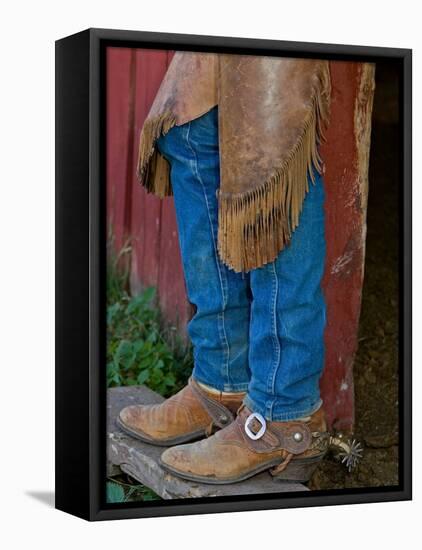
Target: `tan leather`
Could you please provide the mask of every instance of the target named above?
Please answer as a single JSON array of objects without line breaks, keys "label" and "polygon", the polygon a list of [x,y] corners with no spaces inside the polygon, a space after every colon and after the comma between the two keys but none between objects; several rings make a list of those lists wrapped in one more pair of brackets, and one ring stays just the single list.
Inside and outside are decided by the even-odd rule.
[{"label": "tan leather", "polygon": [[169,111],[175,116],[177,125],[183,124],[204,114],[217,104],[217,76],[218,58],[217,54],[186,52],[175,52],[175,53],[148,114],[148,119]]},{"label": "tan leather", "polygon": [[245,393],[229,394],[216,394],[208,392],[202,388],[191,378],[188,385],[176,394],[162,403],[153,405],[134,405],[126,407],[120,412],[118,420],[121,427],[132,435],[146,441],[157,444],[172,444],[205,436],[206,432],[223,427],[232,421],[244,397]]},{"label": "tan leather", "polygon": [[143,126],[141,131],[137,171],[138,177],[147,190],[154,193],[161,198],[172,194],[168,161],[156,150],[155,142],[161,134],[165,134],[175,125],[181,125],[204,114],[218,103],[217,77],[218,55],[212,54],[185,52],[175,52]]},{"label": "tan leather", "polygon": [[146,189],[162,197],[172,193],[168,163],[155,148],[156,139],[170,130],[172,126],[182,124],[196,118],[218,104],[219,120],[220,174],[218,248],[221,259],[236,271],[249,271],[273,260],[287,243],[298,224],[303,201],[308,189],[308,175],[323,169],[317,148],[323,136],[323,126],[329,119],[330,86],[328,61],[262,56],[176,52],[142,129],[139,148],[138,175]]},{"label": "tan leather", "polygon": [[248,271],[273,261],[289,241],[298,224],[304,198],[308,189],[308,172],[313,177],[314,170],[322,172],[322,165],[317,148],[322,137],[322,123],[328,119],[329,87],[328,62],[319,60],[282,58],[263,56],[244,56],[222,55],[220,59],[219,86],[219,126],[220,172],[218,249],[221,259],[236,271]]},{"label": "tan leather", "polygon": [[309,114],[312,98],[320,84],[319,80],[323,61],[269,57],[221,55],[220,62],[219,136],[221,152],[221,192],[237,194],[254,189],[270,178],[279,167],[284,165],[299,139],[301,129]]},{"label": "tan leather", "polygon": [[[309,422],[290,421],[286,422],[267,422],[267,428],[263,438],[256,440],[251,440],[245,431],[245,422],[251,412],[244,406],[234,422],[207,439],[194,443],[172,447],[164,452],[161,457],[161,463],[166,469],[179,476],[194,480],[207,482],[234,482],[239,481],[264,470],[277,468],[288,458],[287,468],[295,462],[323,456],[328,439],[324,437],[327,428],[322,408],[312,415]],[[258,432],[259,424],[255,430],[252,421],[251,428],[254,433]],[[298,432],[302,436],[297,442],[295,436]]]}]

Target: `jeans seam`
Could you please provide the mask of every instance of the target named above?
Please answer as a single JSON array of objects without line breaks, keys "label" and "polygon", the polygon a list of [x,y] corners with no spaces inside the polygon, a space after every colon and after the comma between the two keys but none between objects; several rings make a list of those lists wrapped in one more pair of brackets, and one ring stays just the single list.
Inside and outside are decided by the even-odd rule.
[{"label": "jeans seam", "polygon": [[265,406],[265,417],[271,419],[273,415],[273,408],[275,404],[275,381],[279,366],[280,366],[280,358],[281,348],[277,330],[277,323],[276,314],[278,291],[278,283],[275,262],[274,262],[267,267],[272,269],[271,294],[271,337],[274,356],[271,370],[268,376],[267,387],[267,392],[268,396],[271,395],[271,399],[267,399]]},{"label": "jeans seam", "polygon": [[224,313],[227,298],[224,289],[223,279],[216,249],[215,234],[212,222],[207,195],[203,181],[199,173],[196,153],[189,140],[191,123],[187,124],[186,141],[193,154],[194,160],[193,164],[196,176],[201,185],[203,192],[211,230],[213,242],[214,255],[219,276],[221,290],[223,303],[223,310],[218,316],[219,322],[221,319],[221,333],[219,325],[219,331],[220,339],[224,342],[225,346],[224,354],[225,356],[225,364],[222,366],[226,374],[226,379],[229,384],[231,383],[229,373],[229,363],[230,349],[225,328],[225,317]]},{"label": "jeans seam", "polygon": [[[276,314],[278,293],[278,282],[275,264],[275,261],[271,265],[272,268],[273,280],[271,295],[271,305],[272,309],[271,322],[271,329],[273,348],[275,355],[273,363],[272,371],[269,378],[269,383],[267,387],[268,391],[271,391],[271,395],[275,395],[275,381],[279,366],[280,366],[280,356],[281,348],[278,335]],[[272,410],[272,403],[271,405],[271,412]]]}]

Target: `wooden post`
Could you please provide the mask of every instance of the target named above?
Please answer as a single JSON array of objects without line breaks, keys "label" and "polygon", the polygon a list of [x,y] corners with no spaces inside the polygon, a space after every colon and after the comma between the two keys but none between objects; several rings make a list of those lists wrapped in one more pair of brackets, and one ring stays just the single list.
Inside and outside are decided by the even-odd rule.
[{"label": "wooden post", "polygon": [[321,381],[321,391],[327,412],[330,427],[340,430],[352,431],[354,423],[353,362],[356,351],[364,269],[368,176],[372,108],[375,83],[374,78],[375,65],[350,62],[331,62],[332,99],[330,124],[321,153],[325,163],[327,263],[323,282],[327,304],[326,357],[324,374]]}]

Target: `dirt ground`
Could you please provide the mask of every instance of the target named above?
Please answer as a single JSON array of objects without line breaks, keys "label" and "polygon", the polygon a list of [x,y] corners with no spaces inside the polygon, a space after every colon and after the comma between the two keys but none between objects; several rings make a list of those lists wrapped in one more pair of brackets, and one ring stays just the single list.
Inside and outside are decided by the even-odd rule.
[{"label": "dirt ground", "polygon": [[398,272],[398,221],[399,197],[398,132],[396,106],[396,89],[395,82],[387,67],[377,67],[377,92],[375,97],[369,180],[368,223],[365,275],[359,335],[359,346],[354,367],[356,415],[355,435],[364,445],[364,456],[359,466],[350,474],[333,457],[326,459],[309,484],[310,489],[322,489],[398,485]]}]

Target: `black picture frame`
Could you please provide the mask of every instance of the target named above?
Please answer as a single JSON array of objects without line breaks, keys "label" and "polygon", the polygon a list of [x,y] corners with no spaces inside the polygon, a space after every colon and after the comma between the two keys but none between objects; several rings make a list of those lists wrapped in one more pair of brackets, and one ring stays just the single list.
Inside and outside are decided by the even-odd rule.
[{"label": "black picture frame", "polygon": [[[101,520],[344,504],[407,500],[412,499],[411,386],[411,129],[412,50],[407,49],[278,41],[254,39],[98,29],[89,29],[56,42],[56,508],[88,520]],[[400,276],[399,455],[399,486],[270,495],[162,501],[144,503],[105,504],[106,440],[105,313],[106,226],[105,221],[105,114],[104,100],[105,50],[106,46],[241,53],[260,55],[316,56],[323,58],[375,62],[380,59],[400,63],[401,154],[400,249]]]}]

